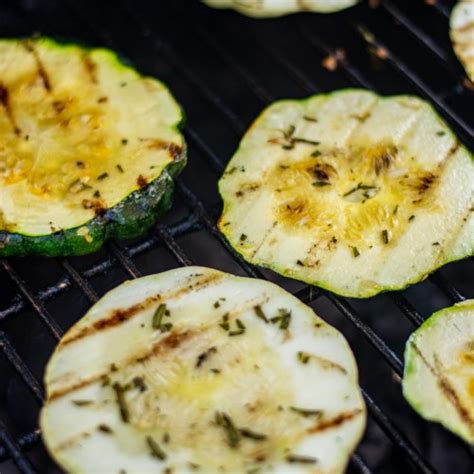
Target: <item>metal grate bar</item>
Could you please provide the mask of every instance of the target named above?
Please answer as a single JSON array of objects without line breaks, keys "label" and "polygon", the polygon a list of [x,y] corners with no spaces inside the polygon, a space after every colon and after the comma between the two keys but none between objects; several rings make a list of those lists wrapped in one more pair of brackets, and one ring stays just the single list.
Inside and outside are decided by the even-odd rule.
[{"label": "metal grate bar", "polygon": [[187,136],[192,143],[207,157],[207,161],[218,174],[222,174],[224,170],[224,166],[221,159],[217,157],[217,156],[210,148],[200,137],[198,134],[191,126],[187,125],[186,128]]},{"label": "metal grate bar", "polygon": [[[70,277],[64,276],[54,284],[47,287],[36,294],[36,298],[39,302],[43,303],[70,289],[73,284]],[[175,237],[183,235],[194,230],[198,230],[200,227],[194,215],[182,220],[171,226],[165,227],[171,235]],[[97,276],[114,267],[112,257],[108,257],[98,263],[91,266],[83,272],[83,276],[87,279]],[[25,301],[18,295],[12,304],[5,309],[0,311],[0,322],[16,314],[18,314],[25,309],[27,305]],[[133,257],[142,253],[154,245],[155,238],[153,237],[146,240],[145,243],[141,243],[129,248],[129,254]]]},{"label": "metal grate bar", "polygon": [[67,258],[59,259],[62,266],[70,276],[72,280],[78,286],[91,302],[94,302],[98,301],[98,295],[89,283],[80,274],[72,265]]},{"label": "metal grate bar", "polygon": [[368,340],[380,353],[396,373],[401,376],[403,372],[403,365],[399,358],[396,355],[376,333],[366,324],[362,320],[354,308],[346,301],[344,299],[323,290],[324,295],[334,304],[345,317],[351,321],[351,322]]},{"label": "metal grate bar", "polygon": [[4,332],[0,330],[0,350],[4,355],[10,364],[15,370],[29,389],[35,398],[40,403],[42,403],[43,397],[42,390],[40,385],[27,366],[20,357],[12,345]]},{"label": "metal grate bar", "polygon": [[32,474],[37,472],[33,467],[27,457],[22,454],[21,448],[18,444],[9,434],[3,422],[0,421],[0,441],[9,453],[10,453],[11,457],[19,469],[21,473]]},{"label": "metal grate bar", "polygon": [[[24,450],[28,449],[35,445],[40,439],[40,432],[38,429],[21,436],[17,440],[17,444]],[[6,447],[2,445],[0,439],[0,462],[6,460],[9,456],[9,452]]]},{"label": "metal grate bar", "polygon": [[415,23],[411,20],[390,0],[385,0],[380,4],[385,10],[389,12],[396,21],[403,26],[405,30],[409,33],[434,54],[444,65],[448,69],[452,69],[449,65],[449,59],[446,51],[441,48],[427,35],[423,31],[417,27]]},{"label": "metal grate bar", "polygon": [[9,276],[15,283],[23,296],[27,299],[30,304],[37,313],[42,321],[49,330],[55,339],[58,341],[63,333],[62,330],[43,305],[42,302],[37,299],[26,283],[16,272],[13,268],[7,261],[2,259],[0,263]]},{"label": "metal grate bar", "polygon": [[193,262],[187,255],[183,250],[177,243],[166,229],[167,228],[162,228],[158,227],[155,232],[165,243],[168,248],[172,253],[178,262],[183,266],[188,266],[193,265]]},{"label": "metal grate bar", "polygon": [[417,467],[420,472],[428,474],[432,474],[436,472],[434,468],[425,460],[423,458],[412,444],[400,431],[395,425],[365,391],[362,389],[363,396],[367,404],[368,409],[371,415],[386,434],[397,446],[403,450],[413,464]]},{"label": "metal grate bar", "polygon": [[[377,90],[374,84],[369,81],[355,68],[351,64],[347,59],[347,58],[339,62],[338,66],[345,70],[352,79],[357,83],[363,87],[369,89]],[[306,26],[299,25],[299,32],[302,37],[312,48],[318,52],[326,55],[330,55],[334,53],[334,48],[331,48],[312,36],[308,30]]]},{"label": "metal grate bar", "polygon": [[438,272],[431,275],[430,279],[450,300],[454,303],[458,303],[463,301],[466,299],[454,286],[447,282],[443,276]]},{"label": "metal grate bar", "polygon": [[420,326],[424,321],[424,319],[408,300],[399,292],[390,292],[389,295],[390,297],[407,317],[416,327]]},{"label": "metal grate bar", "polygon": [[111,251],[114,256],[125,270],[131,278],[135,279],[141,276],[141,273],[129,256],[126,254],[127,250],[123,248],[115,241],[110,241],[108,247]]},{"label": "metal grate bar", "polygon": [[354,466],[358,469],[361,474],[371,474],[372,472],[360,455],[358,453],[354,453],[351,460]]},{"label": "metal grate bar", "polygon": [[385,43],[375,37],[365,25],[361,24],[356,24],[351,22],[350,24],[362,37],[369,45],[386,50],[388,54],[386,60],[394,69],[398,71],[410,81],[422,94],[430,99],[445,116],[450,118],[462,131],[463,136],[465,136],[469,141],[474,134],[474,130],[455,112],[417,75],[396,55],[389,49]]},{"label": "metal grate bar", "polygon": [[269,91],[262,87],[259,83],[246,68],[242,67],[240,63],[229,51],[222,48],[220,44],[214,40],[212,36],[207,33],[207,31],[200,27],[196,27],[195,31],[202,41],[206,43],[209,47],[213,49],[223,62],[240,77],[241,77],[260,101],[266,103],[275,100],[275,98]]}]

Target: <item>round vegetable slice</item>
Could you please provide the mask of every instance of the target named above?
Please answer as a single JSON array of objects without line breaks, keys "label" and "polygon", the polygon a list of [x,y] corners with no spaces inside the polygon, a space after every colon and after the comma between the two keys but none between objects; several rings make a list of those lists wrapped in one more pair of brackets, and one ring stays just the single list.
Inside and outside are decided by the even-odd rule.
[{"label": "round vegetable slice", "polygon": [[243,14],[248,16],[264,18],[265,17],[275,17],[303,11],[326,13],[338,11],[352,6],[356,4],[359,0],[202,0],[208,5],[215,8],[231,8]]},{"label": "round vegetable slice", "polygon": [[0,256],[33,254],[54,255],[84,254],[96,250],[110,237],[127,238],[139,235],[154,223],[159,215],[170,206],[174,177],[185,165],[185,144],[179,127],[183,118],[181,110],[165,86],[157,80],[142,76],[121,62],[114,53],[104,49],[85,49],[77,45],[61,44],[44,39],[0,40]]},{"label": "round vegetable slice", "polygon": [[419,414],[424,418],[442,423],[446,428],[455,433],[469,443],[474,445],[474,300],[468,300],[436,312],[415,331],[408,340],[405,351],[405,371],[403,379],[403,392],[406,399]]},{"label": "round vegetable slice", "polygon": [[455,6],[452,11],[450,19],[450,34],[454,49],[460,61],[463,65],[470,79],[474,82],[474,0],[460,0]]},{"label": "round vegetable slice", "polygon": [[346,90],[312,97],[305,100],[287,100],[274,103],[263,112],[249,129],[218,184],[225,206],[218,226],[234,248],[248,261],[271,268],[284,275],[323,287],[339,294],[355,297],[369,297],[381,291],[399,289],[423,279],[427,274],[447,262],[474,254],[474,160],[427,102],[412,96],[381,97],[366,90]]},{"label": "round vegetable slice", "polygon": [[265,281],[238,277],[201,267],[187,267],[124,283],[103,297],[63,338],[48,364],[45,381],[47,396],[40,422],[44,440],[53,457],[69,472],[193,472],[299,472],[342,472],[364,429],[366,417],[365,407],[357,382],[357,368],[349,346],[342,335],[315,315],[311,309],[277,286]]}]

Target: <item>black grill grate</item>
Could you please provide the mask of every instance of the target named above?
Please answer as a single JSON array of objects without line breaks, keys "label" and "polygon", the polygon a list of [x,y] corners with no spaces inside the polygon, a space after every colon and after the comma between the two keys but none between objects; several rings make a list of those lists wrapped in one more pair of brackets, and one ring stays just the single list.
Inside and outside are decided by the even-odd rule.
[{"label": "black grill grate", "polygon": [[[121,281],[181,265],[202,264],[245,275],[271,279],[288,289],[346,335],[358,359],[363,390],[370,414],[367,433],[348,469],[359,473],[437,472],[472,473],[472,458],[467,446],[439,427],[423,421],[407,407],[400,394],[403,344],[408,334],[434,310],[473,295],[474,259],[447,266],[411,289],[362,301],[345,299],[322,290],[285,279],[247,264],[233,251],[214,226],[221,207],[214,185],[247,125],[266,103],[281,97],[298,97],[339,87],[367,87],[382,93],[416,93],[430,100],[468,146],[473,146],[472,119],[474,97],[451,51],[447,32],[450,3],[438,1],[432,7],[421,0],[384,1],[374,10],[364,4],[336,15],[300,15],[268,21],[251,20],[231,12],[213,11],[192,0],[149,2],[143,0],[112,2],[41,0],[0,1],[0,36],[18,36],[37,32],[107,46],[130,58],[143,72],[160,77],[169,85],[189,115],[186,135],[189,146],[189,165],[178,181],[174,209],[145,237],[125,244],[112,242],[96,255],[58,259],[0,259],[0,472],[58,472],[41,445],[36,416],[43,396],[40,381],[45,363],[60,335],[103,293]],[[343,47],[347,56],[332,73],[321,67],[322,59]],[[386,59],[376,59],[379,51],[386,53]]]}]

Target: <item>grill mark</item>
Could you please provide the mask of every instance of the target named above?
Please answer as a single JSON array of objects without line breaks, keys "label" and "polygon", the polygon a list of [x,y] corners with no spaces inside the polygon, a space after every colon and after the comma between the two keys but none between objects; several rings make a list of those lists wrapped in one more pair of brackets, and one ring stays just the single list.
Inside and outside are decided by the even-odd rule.
[{"label": "grill mark", "polygon": [[10,99],[10,95],[8,89],[4,86],[0,84],[0,103],[5,110],[8,119],[11,125],[15,135],[21,135],[21,130],[18,126],[15,119],[12,108]]},{"label": "grill mark", "polygon": [[220,275],[216,274],[201,279],[194,283],[170,293],[166,296],[156,295],[148,297],[145,301],[136,304],[124,309],[115,309],[106,317],[95,322],[90,326],[86,326],[76,333],[69,336],[65,336],[60,343],[61,348],[62,347],[98,332],[112,328],[121,324],[129,320],[158,301],[162,301],[184,295],[198,288],[201,289],[207,286],[214,281],[222,278]]},{"label": "grill mark", "polygon": [[95,85],[98,83],[97,74],[97,66],[88,53],[84,53],[82,57],[82,62],[87,75],[88,76],[91,83]]},{"label": "grill mark", "polygon": [[113,373],[143,363],[157,355],[161,355],[176,349],[185,341],[199,333],[187,330],[181,333],[173,332],[168,334],[154,345],[148,352],[138,357],[133,356],[126,360],[120,365],[114,364],[107,370],[101,373],[88,378],[83,379],[71,385],[62,388],[53,392],[48,395],[47,402],[51,402],[56,400],[101,380]]},{"label": "grill mark", "polygon": [[151,149],[164,150],[168,151],[173,160],[175,160],[180,157],[183,151],[183,148],[175,143],[162,140],[158,139],[141,139],[149,142],[147,148]]},{"label": "grill mark", "polygon": [[451,385],[447,378],[443,376],[439,369],[440,363],[435,353],[434,357],[436,368],[429,362],[416,344],[411,340],[411,345],[417,354],[435,378],[442,393],[455,409],[459,416],[465,423],[470,431],[474,434],[474,421],[469,412],[464,406],[458,396],[455,390]]},{"label": "grill mark", "polygon": [[47,92],[51,92],[52,89],[50,80],[47,72],[42,61],[41,60],[38,53],[36,49],[31,41],[25,41],[24,44],[26,50],[31,53],[34,58],[37,68],[37,74],[41,79],[44,87]]},{"label": "grill mark", "polygon": [[309,434],[313,434],[317,433],[340,426],[345,423],[351,420],[362,413],[363,413],[363,409],[356,409],[349,412],[343,412],[339,414],[332,418],[318,422],[312,427],[309,428],[305,431]]},{"label": "grill mark", "polygon": [[[175,331],[168,334],[154,345],[149,351],[140,356],[133,356],[118,366],[115,364],[107,371],[82,380],[69,386],[63,388],[48,395],[48,401],[52,401],[69,393],[73,392],[102,379],[107,375],[117,371],[139,363],[143,363],[154,356],[160,354],[164,354],[168,351],[174,350],[180,346],[182,342],[205,332],[209,326],[203,326],[198,330],[186,330],[180,333]],[[253,299],[246,301],[244,305],[238,309],[228,312],[230,320],[238,317],[239,314],[256,306],[268,303],[269,297],[262,299]],[[213,327],[215,323],[211,323],[209,327]],[[57,380],[52,383],[58,383]]]},{"label": "grill mark", "polygon": [[270,228],[267,231],[259,245],[256,247],[252,254],[252,258],[254,258],[260,250],[264,244],[268,239],[278,224],[277,222],[274,222]]}]

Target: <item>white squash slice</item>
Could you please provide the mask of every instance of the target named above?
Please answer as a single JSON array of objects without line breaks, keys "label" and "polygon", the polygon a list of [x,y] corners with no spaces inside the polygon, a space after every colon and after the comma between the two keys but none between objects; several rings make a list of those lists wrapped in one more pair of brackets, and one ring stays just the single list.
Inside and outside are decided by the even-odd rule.
[{"label": "white squash slice", "polygon": [[234,248],[249,262],[270,268],[284,275],[323,287],[339,294],[355,297],[368,297],[382,291],[400,289],[419,281],[442,264],[474,254],[474,159],[429,104],[416,97],[408,96],[382,97],[365,90],[345,90],[298,100],[279,101],[266,108],[249,129],[219,182],[224,209],[218,226]]},{"label": "white squash slice", "polygon": [[277,286],[265,281],[237,277],[202,267],[189,267],[143,278],[123,284],[103,297],[63,338],[48,364],[46,378],[47,400],[41,414],[42,435],[51,454],[67,472],[148,473],[166,472],[339,473],[343,471],[364,430],[366,411],[357,380],[357,370],[353,355],[343,336],[315,315],[311,309]]},{"label": "white squash slice", "polygon": [[452,11],[450,19],[450,34],[454,49],[460,61],[463,65],[471,81],[474,81],[474,0],[460,0],[455,6]]},{"label": "white squash slice", "polygon": [[420,415],[426,419],[439,422],[469,443],[474,445],[474,300],[469,300],[437,312],[430,317],[408,340],[405,352],[405,371],[403,381],[403,392],[406,399]]},{"label": "white squash slice", "polygon": [[306,11],[310,12],[329,13],[341,10],[352,6],[356,4],[359,0],[202,0],[208,5],[215,8],[231,8],[245,15],[253,17],[261,18],[282,16],[293,13]]}]

